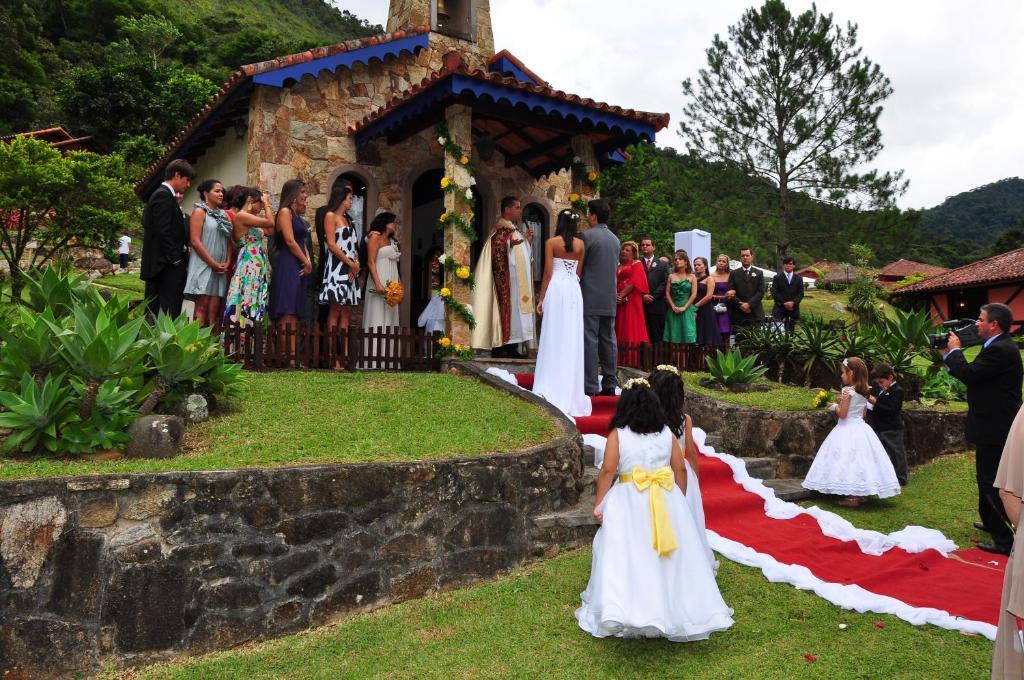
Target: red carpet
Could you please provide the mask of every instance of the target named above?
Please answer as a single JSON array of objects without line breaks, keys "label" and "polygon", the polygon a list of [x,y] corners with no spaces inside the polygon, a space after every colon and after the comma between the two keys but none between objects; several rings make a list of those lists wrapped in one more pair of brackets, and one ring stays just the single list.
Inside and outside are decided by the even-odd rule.
[{"label": "red carpet", "polygon": [[[892,597],[912,606],[943,610],[954,616],[997,625],[1005,558],[971,548],[944,557],[934,549],[914,554],[895,547],[878,556],[862,553],[855,541],[841,541],[824,535],[814,517],[803,515],[787,520],[771,519],[764,512],[764,501],[735,482],[730,467],[717,458],[702,455],[700,482],[708,528],[722,536],[774,558],[780,563],[806,566],[818,579],[836,584],[855,584],[873,593]],[[576,419],[579,432],[606,435],[616,402],[615,397],[595,397],[593,415]],[[518,383],[528,390],[533,381],[533,375],[517,375]]]}]

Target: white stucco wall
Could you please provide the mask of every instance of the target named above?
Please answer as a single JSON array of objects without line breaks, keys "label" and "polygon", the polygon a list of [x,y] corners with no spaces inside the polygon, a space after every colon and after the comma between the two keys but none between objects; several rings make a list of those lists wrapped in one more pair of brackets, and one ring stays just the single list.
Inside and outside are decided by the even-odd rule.
[{"label": "white stucco wall", "polygon": [[213,147],[209,148],[194,165],[198,174],[186,194],[182,206],[187,213],[191,213],[192,207],[199,199],[196,189],[201,182],[209,178],[219,179],[226,187],[246,183],[246,141],[237,139],[234,130],[229,129],[226,134],[218,139]]}]

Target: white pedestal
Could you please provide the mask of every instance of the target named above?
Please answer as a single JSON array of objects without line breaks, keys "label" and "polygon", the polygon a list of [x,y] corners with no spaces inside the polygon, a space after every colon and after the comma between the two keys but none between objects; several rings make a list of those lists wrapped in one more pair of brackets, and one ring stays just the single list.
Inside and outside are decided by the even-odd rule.
[{"label": "white pedestal", "polygon": [[704,257],[709,264],[709,268],[713,269],[714,263],[711,257],[711,234],[705,231],[697,229],[676,232],[674,236],[675,249],[681,249],[686,251],[690,258],[691,264],[695,257]]}]

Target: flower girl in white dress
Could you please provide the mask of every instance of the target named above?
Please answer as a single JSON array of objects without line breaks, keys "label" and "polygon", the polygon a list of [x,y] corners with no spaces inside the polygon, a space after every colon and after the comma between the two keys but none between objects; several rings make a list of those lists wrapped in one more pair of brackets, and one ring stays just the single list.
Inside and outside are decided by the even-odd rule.
[{"label": "flower girl in white dress", "polygon": [[867,366],[860,358],[850,357],[842,361],[840,368],[843,388],[836,403],[831,404],[829,408],[837,414],[839,422],[822,443],[802,484],[806,488],[823,493],[845,496],[837,502],[843,506],[854,507],[863,503],[867,496],[890,497],[900,494],[900,485],[891,461],[875,432],[863,419],[869,395]]},{"label": "flower girl in white dress", "polygon": [[702,496],[699,484],[699,454],[693,438],[691,418],[683,412],[685,397],[684,383],[677,367],[666,364],[657,366],[648,378],[664,412],[667,426],[680,443],[684,454],[684,463],[687,480],[685,496],[698,530],[698,535],[703,551],[716,573],[718,565],[707,538]]},{"label": "flower girl in white dress", "polygon": [[597,504],[593,513],[602,524],[594,538],[591,577],[575,615],[581,628],[597,637],[663,637],[680,642],[702,640],[733,625],[732,612],[721,596],[710,564],[701,548],[697,528],[684,495],[687,483],[681,446],[665,424],[664,413],[647,380],[636,378],[625,383],[612,424],[597,485]]}]

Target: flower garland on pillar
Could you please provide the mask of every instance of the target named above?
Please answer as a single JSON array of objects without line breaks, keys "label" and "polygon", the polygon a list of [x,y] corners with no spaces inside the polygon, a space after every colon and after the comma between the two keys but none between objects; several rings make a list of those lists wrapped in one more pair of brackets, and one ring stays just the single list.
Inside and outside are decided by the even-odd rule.
[{"label": "flower garland on pillar", "polygon": [[[574,155],[567,159],[567,164],[573,179],[579,179],[584,190],[592,196],[600,194],[601,177],[598,172],[587,167],[579,156]],[[568,197],[568,201],[576,212],[585,215],[589,212],[587,202],[579,193],[571,193]]]},{"label": "flower garland on pillar", "polygon": [[[474,200],[471,187],[477,183],[474,177],[475,167],[470,157],[452,139],[446,124],[442,122],[436,126],[437,140],[447,155],[454,159],[462,168],[468,178],[468,186],[460,186],[453,177],[444,176],[439,186],[445,194],[452,194],[465,210],[446,211],[439,217],[438,229],[455,228],[462,232],[471,242],[476,240],[476,232],[472,225]],[[446,253],[441,254],[440,260],[445,271],[453,275],[455,280],[471,289],[476,284],[469,264],[456,261],[453,253]],[[446,307],[463,319],[470,329],[474,329],[477,324],[471,308],[455,299],[454,293],[447,285],[440,290],[440,296]],[[454,356],[458,358],[471,359],[474,355],[472,347],[455,344],[447,337],[442,337],[439,342],[439,347],[436,353],[436,357]]]}]

